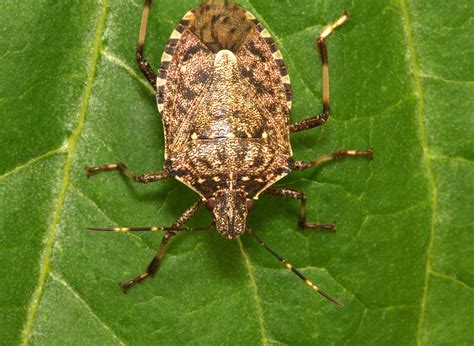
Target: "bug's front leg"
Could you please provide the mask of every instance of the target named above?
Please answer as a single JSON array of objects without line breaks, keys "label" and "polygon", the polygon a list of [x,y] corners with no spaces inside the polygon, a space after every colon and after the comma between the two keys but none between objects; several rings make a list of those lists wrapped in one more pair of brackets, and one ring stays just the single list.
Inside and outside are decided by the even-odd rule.
[{"label": "bug's front leg", "polygon": [[[160,265],[167,245],[172,237],[176,235],[176,232],[172,231],[166,232],[156,253],[154,257],[148,266],[145,272],[132,279],[121,284],[120,286],[125,294],[129,288],[142,281],[148,277],[152,276],[158,269]],[[195,214],[202,204],[202,200],[200,200],[195,203],[182,214],[175,222],[170,228],[180,228],[184,224],[191,219],[191,217]]]},{"label": "bug's front leg", "polygon": [[329,96],[329,67],[326,39],[334,30],[345,22],[349,17],[348,13],[344,11],[341,17],[333,24],[328,25],[321,33],[317,39],[316,42],[320,56],[322,72],[322,88],[323,108],[322,113],[311,118],[300,121],[290,125],[290,132],[293,133],[320,126],[326,123],[330,113]]},{"label": "bug's front leg", "polygon": [[307,199],[304,193],[296,190],[285,188],[271,187],[266,190],[262,193],[269,195],[288,198],[300,201],[299,226],[304,229],[310,229],[323,231],[328,232],[335,232],[336,224],[334,223],[327,224],[311,223],[306,222],[307,203]]},{"label": "bug's front leg", "polygon": [[94,166],[86,167],[85,169],[88,177],[98,172],[103,171],[112,171],[114,170],[119,171],[123,174],[136,182],[145,184],[160,180],[162,180],[170,177],[168,173],[165,171],[156,172],[143,174],[144,175],[134,175],[128,168],[125,164],[121,163],[115,163],[113,164],[109,164],[98,166]]}]

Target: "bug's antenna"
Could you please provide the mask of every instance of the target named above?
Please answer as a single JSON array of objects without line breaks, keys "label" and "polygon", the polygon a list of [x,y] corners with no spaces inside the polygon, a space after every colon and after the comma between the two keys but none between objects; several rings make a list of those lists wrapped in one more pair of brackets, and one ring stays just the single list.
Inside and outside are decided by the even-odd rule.
[{"label": "bug's antenna", "polygon": [[86,229],[91,231],[108,232],[120,232],[124,233],[131,232],[145,232],[143,231],[152,232],[157,232],[161,231],[168,232],[187,232],[202,231],[209,230],[212,226],[206,227],[193,228],[187,227],[164,227],[151,226],[147,227],[86,227]]},{"label": "bug's antenna", "polygon": [[275,252],[267,245],[255,234],[251,228],[247,226],[248,232],[256,239],[258,243],[272,254],[276,258],[287,268],[289,269],[301,279],[304,283],[312,288],[319,294],[332,303],[339,307],[343,307],[343,304],[338,301],[327,293],[314,284],[303,275],[300,271],[296,269],[289,263]]}]

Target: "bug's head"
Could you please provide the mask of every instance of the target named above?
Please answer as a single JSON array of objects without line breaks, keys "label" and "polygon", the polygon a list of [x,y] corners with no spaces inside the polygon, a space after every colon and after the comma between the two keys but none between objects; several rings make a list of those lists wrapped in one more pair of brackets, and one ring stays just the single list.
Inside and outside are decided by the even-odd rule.
[{"label": "bug's head", "polygon": [[213,212],[216,227],[219,233],[224,237],[229,239],[233,239],[238,237],[244,233],[246,228],[246,221],[248,213],[253,207],[253,203],[251,199],[247,199],[245,192],[238,190],[221,190],[216,193],[213,198],[208,199],[206,202],[206,207]]}]

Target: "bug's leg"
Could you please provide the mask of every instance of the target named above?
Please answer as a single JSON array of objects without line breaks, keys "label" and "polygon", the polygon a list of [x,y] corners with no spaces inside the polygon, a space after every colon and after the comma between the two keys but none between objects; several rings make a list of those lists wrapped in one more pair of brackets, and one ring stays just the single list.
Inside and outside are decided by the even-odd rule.
[{"label": "bug's leg", "polygon": [[[138,283],[142,281],[148,277],[153,275],[159,267],[167,245],[171,238],[176,235],[176,231],[167,231],[162,239],[161,243],[157,251],[155,256],[148,266],[145,272],[132,279],[121,284],[120,286],[125,294],[129,288]],[[182,214],[175,222],[170,228],[179,228],[188,221],[192,217],[202,204],[201,199],[195,203]]]},{"label": "bug's leg", "polygon": [[151,9],[152,0],[145,0],[140,27],[139,37],[138,39],[135,57],[138,65],[140,69],[151,85],[156,90],[156,81],[157,77],[155,73],[143,55],[144,46],[146,35],[149,14]]},{"label": "bug's leg", "polygon": [[298,200],[300,201],[299,226],[304,229],[311,229],[323,231],[328,232],[335,232],[336,227],[335,223],[326,224],[310,223],[306,222],[307,199],[304,193],[296,190],[285,188],[270,187],[263,192],[265,194],[282,197]]},{"label": "bug's leg", "polygon": [[295,170],[302,170],[310,168],[321,164],[328,161],[337,160],[349,157],[364,157],[369,159],[373,159],[373,151],[374,150],[370,149],[366,151],[352,150],[348,150],[344,149],[307,162],[303,161],[295,161],[292,168]]},{"label": "bug's leg", "polygon": [[299,277],[304,283],[312,288],[319,294],[329,301],[340,307],[343,307],[343,304],[339,302],[334,298],[332,297],[326,292],[321,289],[305,277],[300,271],[295,268],[289,263],[275,252],[256,235],[251,228],[247,226],[247,231],[256,239],[258,243],[268,251],[286,267]]},{"label": "bug's leg", "polygon": [[316,42],[320,56],[322,69],[322,85],[323,107],[322,113],[311,118],[300,121],[290,125],[290,132],[293,133],[323,125],[327,120],[330,114],[329,97],[329,77],[328,58],[327,47],[325,39],[338,27],[344,23],[349,17],[348,13],[344,11],[340,18],[336,22],[325,27],[317,39]]},{"label": "bug's leg", "polygon": [[93,166],[85,168],[87,176],[90,176],[98,172],[103,171],[112,171],[114,170],[119,171],[123,174],[136,182],[140,183],[144,183],[144,184],[156,181],[165,179],[170,177],[168,173],[164,171],[142,174],[144,175],[134,175],[128,168],[125,164],[121,163],[116,163],[112,164],[108,164],[99,166]]}]

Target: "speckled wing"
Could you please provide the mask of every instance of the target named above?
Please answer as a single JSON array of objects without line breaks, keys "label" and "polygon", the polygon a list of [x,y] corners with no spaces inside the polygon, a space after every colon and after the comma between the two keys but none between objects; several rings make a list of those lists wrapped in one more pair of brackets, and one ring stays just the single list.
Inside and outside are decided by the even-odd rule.
[{"label": "speckled wing", "polygon": [[165,137],[166,150],[165,157],[174,149],[172,144],[177,131],[191,124],[193,115],[190,111],[201,99],[205,89],[209,83],[214,62],[214,55],[187,27],[192,13],[188,12],[173,32],[163,54],[157,81],[157,101],[159,110],[162,115]]},{"label": "speckled wing", "polygon": [[250,31],[246,40],[237,53],[240,70],[243,77],[251,86],[257,96],[259,101],[263,106],[273,119],[272,125],[278,133],[285,135],[283,146],[288,145],[289,141],[288,125],[291,106],[291,89],[290,80],[280,52],[267,30],[247,11],[247,15],[255,24],[254,28]]}]

